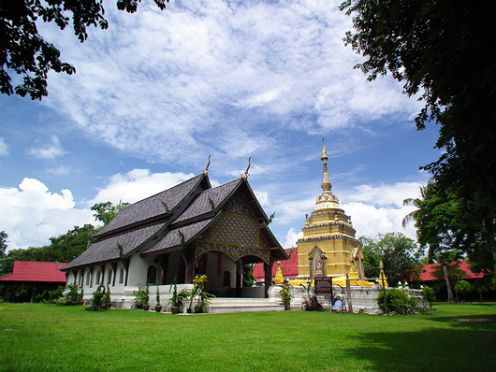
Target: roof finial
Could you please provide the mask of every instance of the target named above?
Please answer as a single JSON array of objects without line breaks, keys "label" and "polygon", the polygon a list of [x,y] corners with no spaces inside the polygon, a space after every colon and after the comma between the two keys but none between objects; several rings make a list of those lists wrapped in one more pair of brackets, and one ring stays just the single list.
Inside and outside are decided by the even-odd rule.
[{"label": "roof finial", "polygon": [[208,175],[208,171],[211,161],[211,154],[209,154],[208,159],[208,161],[203,173],[204,173],[205,177],[206,176]]},{"label": "roof finial", "polygon": [[323,162],[323,175],[321,187],[324,192],[329,191],[331,191],[332,186],[331,185],[329,178],[327,163],[328,163],[328,158],[325,144],[324,137],[322,139],[322,152],[321,159]]},{"label": "roof finial", "polygon": [[241,177],[246,181],[248,177],[249,173],[248,172],[251,166],[251,155],[248,160],[248,165],[244,173],[241,174]]}]

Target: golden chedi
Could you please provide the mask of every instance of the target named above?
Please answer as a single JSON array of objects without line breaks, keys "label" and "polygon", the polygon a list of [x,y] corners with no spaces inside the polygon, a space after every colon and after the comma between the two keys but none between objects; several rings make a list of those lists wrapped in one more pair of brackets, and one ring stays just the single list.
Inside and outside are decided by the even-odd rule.
[{"label": "golden chedi", "polygon": [[298,253],[298,271],[300,279],[327,276],[333,277],[333,283],[338,284],[345,279],[347,273],[352,285],[373,285],[364,279],[361,245],[355,237],[356,232],[352,225],[351,218],[345,214],[339,203],[338,198],[331,192],[332,186],[329,178],[328,165],[328,158],[325,145],[323,143],[321,159],[323,163],[323,175],[321,187],[322,191],[316,200],[315,210],[306,218],[303,229],[303,237],[297,241]]}]

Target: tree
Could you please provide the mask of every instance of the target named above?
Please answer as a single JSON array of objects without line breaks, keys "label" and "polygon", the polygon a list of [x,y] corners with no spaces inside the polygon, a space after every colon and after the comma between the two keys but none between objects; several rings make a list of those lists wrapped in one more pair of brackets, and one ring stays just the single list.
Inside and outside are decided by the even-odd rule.
[{"label": "tree", "polygon": [[8,246],[7,242],[8,244],[7,238],[8,240],[8,234],[4,231],[0,231],[0,258],[4,256],[5,256],[7,247]]},{"label": "tree", "polygon": [[413,240],[400,233],[389,233],[381,237],[381,234],[377,240],[361,238],[365,260],[364,265],[365,275],[368,277],[378,276],[378,269],[380,260],[384,261],[384,267],[385,273],[390,283],[396,283],[399,281],[410,281],[412,276],[417,272],[420,266],[419,258],[423,252]]},{"label": "tree", "polygon": [[456,293],[457,297],[458,297],[462,296],[465,301],[465,295],[469,293],[471,290],[471,286],[469,282],[465,280],[458,280],[455,284],[454,289]]},{"label": "tree", "polygon": [[103,222],[104,226],[108,224],[119,212],[121,210],[129,206],[129,203],[124,203],[120,202],[116,205],[110,202],[104,202],[95,204],[90,209],[95,212],[93,215],[97,220]]},{"label": "tree", "polygon": [[[45,0],[17,0],[15,1],[1,1],[0,6],[0,92],[9,95],[15,93],[22,96],[28,95],[33,99],[40,99],[48,94],[47,89],[47,75],[49,71],[64,72],[70,75],[76,72],[75,67],[68,63],[64,62],[60,59],[60,51],[52,44],[45,40],[38,31],[37,22],[54,23],[61,31],[71,24],[75,35],[82,43],[88,38],[87,27],[93,26],[105,29],[109,26],[104,16],[103,0]],[[133,0],[117,0],[117,8],[132,13],[136,12],[139,1]],[[22,82],[13,88],[11,74],[14,73],[21,76]],[[163,10],[169,0],[154,0],[158,7]]]},{"label": "tree", "polygon": [[50,244],[42,247],[32,247],[24,249],[11,249],[6,256],[0,260],[0,274],[8,273],[12,271],[13,262],[17,260],[40,261],[48,261],[69,262],[82,253],[86,248],[91,237],[95,234],[96,230],[94,226],[90,224],[86,224],[82,227],[75,226],[72,230],[68,230],[66,233],[59,236],[50,238]]},{"label": "tree", "polygon": [[405,93],[410,96],[422,95],[425,105],[416,118],[417,129],[422,130],[431,120],[440,126],[440,135],[435,146],[444,151],[438,160],[423,167],[432,173],[434,181],[439,188],[453,194],[460,203],[456,213],[463,223],[459,225],[459,236],[464,236],[464,249],[478,262],[491,268],[496,258],[496,164],[494,158],[496,134],[496,112],[492,110],[496,96],[496,79],[495,58],[489,46],[495,44],[496,35],[486,27],[491,24],[494,11],[491,1],[471,2],[454,2],[446,0],[347,0],[341,6],[353,19],[354,32],[347,32],[345,42],[365,57],[365,61],[357,66],[372,80],[389,72],[396,79],[402,82]]}]

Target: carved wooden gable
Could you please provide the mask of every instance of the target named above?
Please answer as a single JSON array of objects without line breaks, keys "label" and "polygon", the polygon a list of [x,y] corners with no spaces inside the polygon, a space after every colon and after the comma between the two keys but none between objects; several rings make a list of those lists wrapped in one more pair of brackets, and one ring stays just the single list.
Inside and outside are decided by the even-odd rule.
[{"label": "carved wooden gable", "polygon": [[265,239],[262,238],[258,220],[249,204],[241,193],[236,193],[226,204],[212,227],[207,232],[201,242],[197,245],[196,252],[197,257],[208,251],[219,251],[229,256],[235,261],[244,256],[251,255],[256,256],[267,262],[270,260],[270,252],[266,247]]}]

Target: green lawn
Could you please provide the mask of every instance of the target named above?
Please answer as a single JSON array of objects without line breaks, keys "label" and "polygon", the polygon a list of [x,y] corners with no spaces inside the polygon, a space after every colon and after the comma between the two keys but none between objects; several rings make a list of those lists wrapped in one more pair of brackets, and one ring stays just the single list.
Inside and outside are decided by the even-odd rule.
[{"label": "green lawn", "polygon": [[37,304],[0,304],[0,370],[54,370],[130,370],[160,371],[164,370],[271,371],[469,371],[496,370],[496,305],[455,305],[437,304],[431,315],[395,316],[382,316],[300,312],[247,313],[176,316],[133,310],[95,313],[84,311],[82,307],[65,307]]}]

